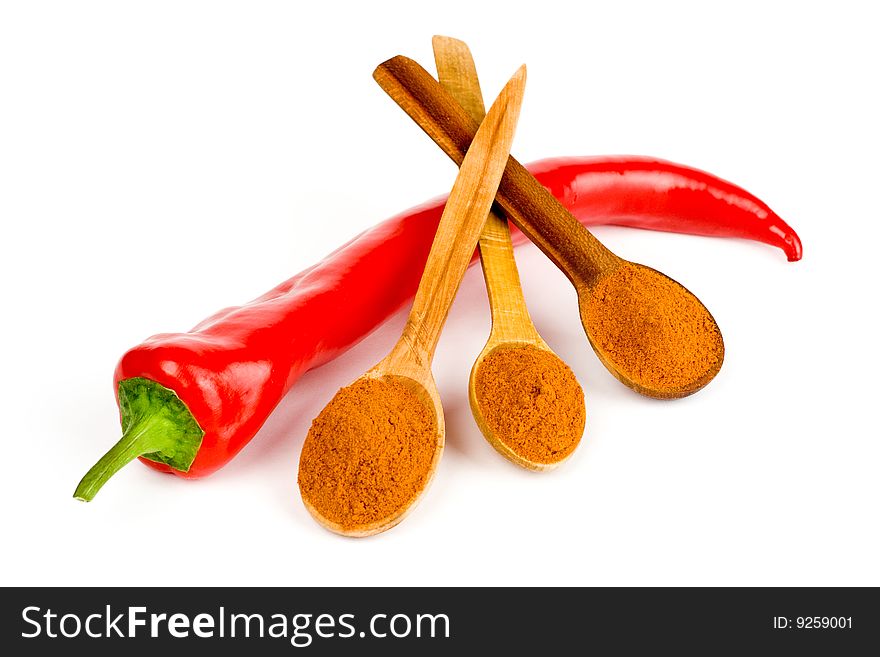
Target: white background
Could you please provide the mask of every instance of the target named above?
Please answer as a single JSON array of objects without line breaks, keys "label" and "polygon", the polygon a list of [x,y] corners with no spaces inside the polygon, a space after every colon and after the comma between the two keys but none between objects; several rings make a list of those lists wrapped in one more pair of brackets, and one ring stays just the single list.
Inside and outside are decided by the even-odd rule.
[{"label": "white background", "polygon": [[[5,2],[0,10],[0,219],[2,223],[2,523],[2,584],[332,585],[337,584],[880,585],[878,510],[877,349],[878,148],[877,39],[869,3],[740,3],[723,10],[710,3],[456,2],[439,3]],[[583,446],[562,469],[542,476],[520,470],[499,457],[478,433],[466,401],[467,374],[488,333],[488,310],[479,269],[467,274],[437,352],[435,371],[447,415],[448,443],[436,480],[418,509],[398,528],[369,540],[342,539],[319,528],[301,504],[295,481],[299,454],[309,423],[331,396],[381,357],[401,330],[400,315],[344,357],[303,377],[247,449],[216,476],[194,482],[156,473],[134,462],[117,475],[90,505],[70,498],[78,479],[120,434],[111,384],[116,359],[151,333],[187,329],[220,307],[246,301],[305,267],[362,229],[450,188],[456,168],[370,79],[374,66],[397,53],[411,55],[433,70],[430,38],[435,32],[464,38],[474,51],[488,101],[523,61],[529,65],[529,81],[514,152],[523,162],[554,155],[630,153],[654,155],[700,167],[742,185],[765,200],[798,230],[805,244],[805,260],[789,265],[780,251],[759,244],[608,228],[595,231],[617,253],[666,272],[693,290],[713,312],[724,333],[728,356],[719,377],[705,390],[686,400],[664,403],[641,398],[616,382],[594,358],[580,326],[574,293],[563,276],[531,245],[517,250],[527,300],[541,333],[574,370],[585,388],[588,416]]]}]

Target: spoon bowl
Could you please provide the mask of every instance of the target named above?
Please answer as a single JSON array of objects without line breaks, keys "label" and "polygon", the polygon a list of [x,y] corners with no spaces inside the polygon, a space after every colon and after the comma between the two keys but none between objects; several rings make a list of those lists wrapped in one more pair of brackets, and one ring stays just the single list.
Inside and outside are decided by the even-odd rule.
[{"label": "spoon bowl", "polygon": [[[374,389],[376,393],[384,396],[383,388],[400,386],[412,394],[411,403],[423,405],[434,435],[429,459],[418,459],[415,468],[412,460],[401,462],[396,468],[393,464],[389,469],[406,473],[412,481],[412,486],[406,499],[401,500],[385,514],[357,524],[343,523],[331,518],[326,508],[319,508],[309,495],[303,494],[304,505],[317,522],[325,528],[335,533],[352,537],[366,537],[386,531],[401,522],[415,508],[432,481],[445,446],[445,422],[439,395],[430,371],[412,372],[419,380],[410,375],[390,373],[387,369],[389,357],[357,379],[348,389],[356,387],[360,384],[372,381],[381,382],[384,386]],[[367,409],[380,405],[383,400],[361,399]],[[315,450],[333,449],[331,445],[310,445]],[[370,457],[362,452],[359,456],[359,465]],[[391,457],[401,459],[406,458],[407,452]],[[371,418],[386,422],[388,418]],[[320,415],[316,422],[322,420]],[[385,453],[382,458],[389,457]]]},{"label": "spoon bowl", "polygon": [[[468,388],[470,406],[476,422],[487,442],[503,456],[517,465],[536,472],[545,472],[555,469],[573,454],[583,435],[585,414],[582,391],[569,367],[539,338],[530,340],[498,341],[491,338],[476,360],[471,371]],[[517,395],[517,410],[528,414],[524,440],[510,424],[521,418],[500,416],[480,401],[486,396],[479,390],[488,378],[495,394],[491,395],[496,403],[501,395]],[[505,356],[508,360],[540,363],[540,374],[537,378],[526,368],[517,369],[509,367],[502,368],[505,378],[493,376],[492,359]],[[545,380],[547,372],[561,372],[566,375],[561,389]],[[543,444],[537,436],[561,424],[559,434],[548,436]],[[539,412],[537,406],[544,406]]]},{"label": "spoon bowl", "polygon": [[721,369],[724,356],[723,338],[714,318],[696,296],[675,280],[649,267],[620,259],[620,266],[607,270],[590,284],[576,284],[582,324],[589,341],[598,358],[615,378],[638,393],[656,399],[675,399],[693,394],[709,383]]}]

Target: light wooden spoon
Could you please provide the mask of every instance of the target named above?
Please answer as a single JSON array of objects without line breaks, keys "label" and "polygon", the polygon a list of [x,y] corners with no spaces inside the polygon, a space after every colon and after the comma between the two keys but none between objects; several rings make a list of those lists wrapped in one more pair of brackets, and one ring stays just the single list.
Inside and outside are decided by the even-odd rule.
[{"label": "light wooden spoon", "polygon": [[318,522],[328,529],[349,536],[367,536],[384,531],[399,523],[414,506],[430,482],[443,451],[445,440],[445,423],[440,399],[430,367],[439,336],[460,283],[472,256],[501,179],[513,139],[525,85],[525,67],[521,67],[502,90],[476,134],[450,194],[439,224],[409,316],[401,337],[386,357],[360,378],[394,380],[410,389],[433,414],[437,433],[434,453],[422,488],[403,506],[370,523],[357,526],[345,526],[329,518],[304,495],[304,504]]},{"label": "light wooden spoon", "polygon": [[[683,397],[698,391],[713,379],[722,365],[724,350],[720,332],[711,315],[694,295],[678,283],[647,267],[630,262],[614,254],[597,239],[566,210],[564,206],[515,159],[510,156],[496,199],[506,216],[566,274],[578,293],[581,318],[588,338],[600,360],[617,379],[637,392],[654,398],[669,399]],[[667,291],[679,305],[698,309],[705,322],[688,324],[688,317],[669,313],[669,305],[659,308],[664,314],[659,317],[646,317],[645,329],[651,323],[685,329],[677,333],[668,331],[662,344],[651,345],[658,354],[686,352],[696,340],[710,353],[705,369],[697,374],[668,372],[659,372],[675,383],[660,385],[646,382],[623,368],[615,355],[596,340],[591,330],[591,321],[595,316],[598,301],[594,293],[605,282],[611,281],[619,269],[645,278],[665,279]],[[478,126],[450,93],[416,62],[403,56],[397,56],[379,65],[373,77],[392,99],[457,163],[461,162]],[[620,305],[628,306],[633,319],[639,322],[640,300],[631,288]],[[643,355],[630,350],[625,356],[636,357]]]},{"label": "light wooden spoon", "polygon": [[[516,348],[535,349],[545,353],[547,358],[561,361],[538,332],[531,318],[522,292],[507,220],[494,212],[490,212],[478,244],[489,300],[492,324],[488,340],[472,367],[469,382],[469,401],[475,421],[486,439],[497,451],[515,464],[534,471],[545,471],[553,469],[562,463],[573,453],[573,449],[557,460],[537,460],[518,451],[500,437],[486,419],[477,392],[477,382],[481,367],[488,356],[500,348]],[[485,110],[475,63],[468,47],[463,41],[446,36],[433,36],[432,43],[439,80],[477,124],[483,122]]]}]

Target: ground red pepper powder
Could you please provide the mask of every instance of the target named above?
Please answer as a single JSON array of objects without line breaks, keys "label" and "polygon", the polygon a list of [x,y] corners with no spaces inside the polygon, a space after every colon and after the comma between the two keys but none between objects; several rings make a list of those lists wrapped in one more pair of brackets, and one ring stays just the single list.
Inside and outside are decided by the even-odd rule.
[{"label": "ground red pepper powder", "polygon": [[569,456],[577,446],[583,434],[585,423],[585,411],[583,391],[570,368],[553,353],[529,345],[500,346],[485,356],[476,373],[474,388],[481,415],[496,439],[525,460],[535,464],[556,464]]},{"label": "ground red pepper powder", "polygon": [[647,267],[630,265],[623,265],[599,281],[590,292],[592,298],[584,317],[585,326],[594,344],[614,366],[626,373],[635,383],[651,388],[678,389],[699,380],[718,367],[723,351],[722,337],[712,317],[701,303],[669,278]]},{"label": "ground red pepper powder", "polygon": [[429,477],[438,439],[433,409],[426,406],[420,397],[403,383],[392,378],[363,378],[340,390],[312,423],[302,450],[298,480],[303,499],[328,520],[348,530],[390,519],[409,504],[424,488]]}]

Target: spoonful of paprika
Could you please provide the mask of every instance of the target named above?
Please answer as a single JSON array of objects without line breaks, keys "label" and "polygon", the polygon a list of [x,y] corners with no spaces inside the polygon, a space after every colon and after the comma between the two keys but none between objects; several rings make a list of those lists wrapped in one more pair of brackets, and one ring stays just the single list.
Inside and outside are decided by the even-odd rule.
[{"label": "spoonful of paprika", "polygon": [[[491,211],[477,243],[489,298],[492,320],[489,339],[473,365],[469,381],[469,401],[476,422],[487,441],[502,455],[517,465],[535,471],[546,471],[557,467],[573,454],[583,435],[585,422],[584,394],[573,372],[549,347],[532,322],[521,287],[507,219]],[[432,42],[439,79],[476,123],[484,119],[485,112],[479,80],[470,50],[464,42],[449,37],[435,36]]]},{"label": "spoonful of paprika", "polygon": [[[723,338],[713,317],[696,296],[674,280],[650,268],[626,260],[614,254],[577,221],[520,163],[510,156],[496,199],[503,212],[566,274],[578,293],[581,321],[595,353],[610,372],[623,383],[643,395],[664,399],[684,397],[701,389],[719,372],[724,356]],[[477,129],[477,124],[451,95],[415,61],[399,55],[378,66],[373,75],[377,82],[455,162],[460,164]]]},{"label": "spoonful of paprika", "polygon": [[304,504],[317,521],[331,531],[350,536],[366,536],[385,531],[400,522],[420,498],[432,478],[444,448],[445,426],[441,402],[430,367],[439,336],[492,204],[509,155],[524,90],[525,70],[523,66],[507,83],[474,136],[444,209],[403,334],[387,356],[352,384],[341,389],[315,419],[309,431],[301,453],[298,481]]}]

